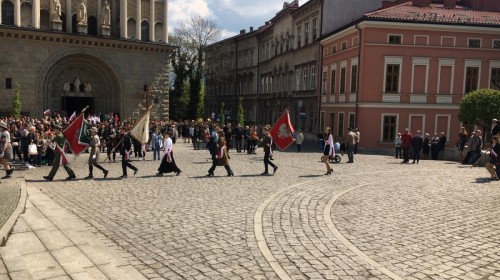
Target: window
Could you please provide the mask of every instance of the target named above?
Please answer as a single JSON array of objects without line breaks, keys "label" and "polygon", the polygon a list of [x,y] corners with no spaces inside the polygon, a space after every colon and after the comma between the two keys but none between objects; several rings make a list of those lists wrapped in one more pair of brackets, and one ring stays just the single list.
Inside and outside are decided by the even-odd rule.
[{"label": "window", "polygon": [[490,87],[491,89],[500,90],[500,68],[491,68],[491,72]]},{"label": "window", "polygon": [[351,128],[355,128],[356,126],[356,117],[355,113],[349,113],[349,118],[348,127]]},{"label": "window", "polygon": [[305,46],[308,45],[309,41],[308,43],[309,37],[309,23],[305,23],[304,28],[304,38]]},{"label": "window", "polygon": [[334,133],[334,127],[335,113],[331,113],[329,114],[330,116],[329,121],[329,125],[332,130],[333,135]]},{"label": "window", "polygon": [[307,68],[303,68],[303,90],[306,90],[307,88],[308,73],[308,69]]},{"label": "window", "polygon": [[468,47],[471,48],[480,48],[481,46],[481,39],[468,39]]},{"label": "window", "polygon": [[273,79],[272,75],[269,79],[269,92],[274,92],[273,85]]},{"label": "window", "polygon": [[465,89],[465,94],[469,93],[477,89],[478,89],[479,73],[479,67],[467,67],[466,70]]},{"label": "window", "polygon": [[399,91],[399,78],[400,72],[399,74],[400,69],[400,65],[398,64],[388,64],[386,67],[386,79],[385,92],[388,93],[398,93]]},{"label": "window", "polygon": [[10,1],[2,1],[1,6],[1,12],[2,20],[2,24],[7,25],[14,25],[14,4]]},{"label": "window", "polygon": [[344,127],[344,113],[338,113],[338,130],[337,134],[338,136],[343,137]]},{"label": "window", "polygon": [[301,26],[298,26],[297,29],[297,48],[300,48],[301,47],[302,33],[301,35],[302,31]]},{"label": "window", "polygon": [[269,92],[269,78],[267,75],[265,78],[265,88],[264,92],[267,92],[265,93]]},{"label": "window", "polygon": [[297,91],[300,90],[300,84],[301,74],[300,76],[301,72],[300,69],[297,69],[296,72],[296,86],[295,88]]},{"label": "window", "polygon": [[352,65],[351,68],[351,88],[350,92],[353,93],[355,93],[357,90],[357,79],[358,65]]},{"label": "window", "polygon": [[337,52],[337,45],[333,45],[332,48],[332,49],[331,53],[334,54]]},{"label": "window", "polygon": [[6,78],[6,83],[5,81],[6,85],[6,89],[12,89],[12,79],[10,78]]},{"label": "window", "polygon": [[316,66],[311,66],[311,77],[310,86],[311,84],[310,88],[312,89],[316,89]]},{"label": "window", "polygon": [[313,37],[312,38],[314,42],[317,38],[317,19],[315,19],[317,18],[313,19],[312,24],[313,25],[312,28],[312,35]]},{"label": "window", "polygon": [[330,93],[333,94],[335,93],[336,81],[336,67],[332,67],[331,73],[330,88]]},{"label": "window", "polygon": [[347,48],[347,42],[345,41],[343,42],[342,42],[341,46],[341,50],[346,50]]},{"label": "window", "polygon": [[388,40],[388,44],[402,44],[402,36],[400,35],[389,35]]},{"label": "window", "polygon": [[493,47],[495,49],[500,49],[500,40],[493,40],[492,48]]},{"label": "window", "polygon": [[265,80],[263,76],[261,79],[261,88],[263,93],[265,93]]},{"label": "window", "polygon": [[346,67],[342,67],[341,69],[340,78],[340,93],[345,93],[346,79]]},{"label": "window", "polygon": [[322,74],[322,81],[321,94],[326,94],[326,86],[328,77],[328,73],[327,68],[324,68]]},{"label": "window", "polygon": [[467,67],[465,70],[465,92],[463,93],[468,93],[477,89],[478,88],[479,76],[479,67]]},{"label": "window", "polygon": [[397,120],[397,116],[393,115],[384,115],[383,118],[383,130],[382,141],[385,142],[390,142],[394,141],[396,133]]}]

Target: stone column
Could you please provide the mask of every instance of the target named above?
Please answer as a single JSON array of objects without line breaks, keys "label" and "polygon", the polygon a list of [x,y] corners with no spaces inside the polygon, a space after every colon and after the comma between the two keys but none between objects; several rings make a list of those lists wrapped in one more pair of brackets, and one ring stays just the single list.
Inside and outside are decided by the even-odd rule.
[{"label": "stone column", "polygon": [[127,0],[120,0],[120,37],[124,39],[127,39]]},{"label": "stone column", "polygon": [[166,43],[168,43],[168,0],[164,0],[164,14],[163,31],[163,41]]},{"label": "stone column", "polygon": [[149,34],[150,40],[151,42],[155,42],[155,27],[154,29],[155,21],[155,8],[154,10],[155,4],[155,0],[150,0],[150,30]]},{"label": "stone column", "polygon": [[2,10],[1,5],[2,1],[0,0],[0,24],[2,24]]},{"label": "stone column", "polygon": [[142,9],[141,4],[141,0],[136,0],[136,4],[137,8],[136,12],[136,38],[137,40],[141,40],[141,20],[142,22],[141,15],[142,17],[141,11]]},{"label": "stone column", "polygon": [[20,27],[21,25],[21,5],[20,0],[15,0],[14,3],[14,22],[15,26]]},{"label": "stone column", "polygon": [[98,35],[102,35],[101,30],[101,28],[100,28],[102,24],[101,20],[102,6],[102,0],[97,0],[97,24],[98,28],[97,29]]},{"label": "stone column", "polygon": [[40,0],[33,0],[32,11],[32,27],[36,29],[40,29]]},{"label": "stone column", "polygon": [[66,0],[66,32],[68,33],[72,33],[72,15],[73,17],[72,8],[72,1],[70,0]]}]

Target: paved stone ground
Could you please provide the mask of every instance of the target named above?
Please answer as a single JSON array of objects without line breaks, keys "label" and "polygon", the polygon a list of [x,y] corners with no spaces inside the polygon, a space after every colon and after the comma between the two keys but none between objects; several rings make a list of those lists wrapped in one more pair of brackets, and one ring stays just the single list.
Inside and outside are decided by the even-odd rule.
[{"label": "paved stone ground", "polygon": [[[495,279],[500,276],[500,232],[499,211],[500,183],[485,180],[488,176],[484,168],[462,167],[455,163],[423,161],[418,165],[400,165],[399,160],[386,156],[357,155],[354,164],[336,164],[334,175],[324,177],[325,167],[319,160],[321,153],[275,153],[275,163],[280,167],[275,176],[258,176],[263,171],[262,154],[252,155],[231,153],[231,165],[237,177],[225,177],[225,169],[218,167],[215,178],[204,177],[210,165],[206,151],[193,151],[186,144],[177,143],[175,158],[183,172],[181,176],[155,177],[158,161],[134,161],[140,170],[135,179],[115,180],[121,173],[120,163],[105,164],[112,179],[68,182],[61,180],[67,176],[62,168],[53,182],[43,182],[40,177],[48,173],[47,167],[26,171],[28,186],[35,187],[92,226],[97,234],[101,235],[131,254],[129,262],[149,279],[417,279]],[[80,179],[88,174],[84,156],[72,164]],[[97,170],[96,177],[102,176]]]},{"label": "paved stone ground", "polygon": [[2,227],[16,208],[20,197],[21,191],[19,186],[15,180],[2,180],[0,184],[0,228]]}]

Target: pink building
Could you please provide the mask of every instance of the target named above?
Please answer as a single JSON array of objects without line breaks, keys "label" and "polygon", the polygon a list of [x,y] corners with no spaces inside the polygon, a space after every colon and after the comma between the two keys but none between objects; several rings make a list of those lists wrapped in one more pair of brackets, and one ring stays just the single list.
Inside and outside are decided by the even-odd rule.
[{"label": "pink building", "polygon": [[[447,135],[448,141],[454,143],[461,124],[458,119],[458,107],[463,95],[478,88],[491,88],[500,89],[500,5],[498,0],[477,0],[465,1],[447,0],[441,1],[415,0],[385,8],[366,14],[362,18],[327,35],[322,37],[322,69],[320,95],[320,127],[331,126],[334,130],[334,134],[341,137],[346,135],[348,127],[358,127],[361,133],[361,148],[392,148],[395,135],[408,127],[412,133],[418,130],[431,134],[443,132]],[[447,148],[452,149],[454,145],[448,144]]]}]

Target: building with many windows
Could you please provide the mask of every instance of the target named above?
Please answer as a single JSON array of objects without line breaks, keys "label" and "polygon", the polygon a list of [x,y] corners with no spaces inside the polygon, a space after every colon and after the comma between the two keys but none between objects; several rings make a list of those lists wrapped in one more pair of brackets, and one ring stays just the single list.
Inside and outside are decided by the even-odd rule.
[{"label": "building with many windows", "polygon": [[[226,116],[232,116],[236,111],[236,103],[242,96],[244,105],[246,121],[252,123],[273,123],[287,108],[290,112],[293,124],[304,131],[316,132],[318,125],[318,94],[321,58],[318,40],[322,33],[323,27],[327,30],[333,30],[357,18],[366,12],[379,8],[382,4],[382,0],[339,0],[333,1],[311,0],[301,6],[298,0],[283,3],[283,8],[271,19],[258,29],[247,32],[243,29],[240,34],[213,44],[206,48],[207,73],[206,77],[206,112],[216,116],[220,111],[220,103],[224,102]],[[322,14],[328,15],[325,19]]]},{"label": "building with many windows", "polygon": [[[0,95],[7,97],[0,100],[0,113],[6,114],[10,112],[12,92],[16,82],[20,85],[21,99],[24,114],[40,115],[47,109],[58,112],[65,111],[70,114],[88,105],[91,112],[115,112],[125,116],[138,115],[140,108],[154,103],[153,112],[164,118],[168,118],[168,72],[169,56],[175,48],[167,44],[167,26],[168,4],[167,0],[0,0],[0,51],[4,54],[0,59]],[[148,85],[148,94],[144,93],[144,84]]]},{"label": "building with many windows", "polygon": [[461,125],[458,119],[458,106],[463,96],[469,92],[481,88],[491,88],[500,89],[500,5],[494,0],[439,1],[423,0],[399,1],[388,7],[366,14],[357,21],[329,33],[321,39],[322,57],[322,82],[320,94],[320,126],[332,126],[337,137],[345,136],[348,127],[358,127],[362,133],[361,146],[368,148],[392,148],[395,135],[408,127],[412,133],[418,130],[432,134],[444,132],[449,142],[454,142]]}]

